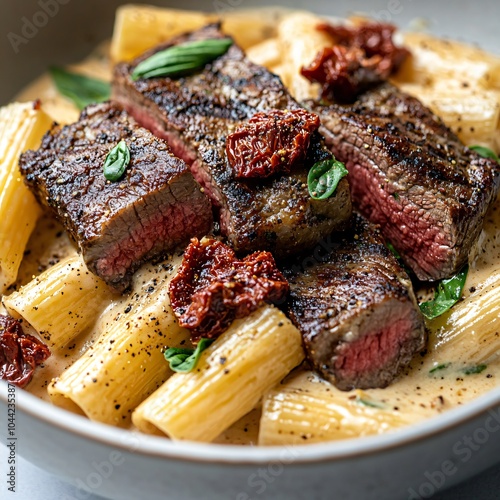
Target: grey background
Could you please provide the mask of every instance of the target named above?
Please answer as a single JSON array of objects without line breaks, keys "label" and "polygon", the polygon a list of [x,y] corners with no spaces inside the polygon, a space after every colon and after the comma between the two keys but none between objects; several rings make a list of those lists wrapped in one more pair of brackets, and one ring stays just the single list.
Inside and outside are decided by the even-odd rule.
[{"label": "grey background", "polygon": [[[0,0],[0,103],[6,103],[27,83],[45,70],[49,64],[64,64],[77,61],[90,52],[97,42],[111,36],[115,8],[124,2],[117,0],[59,0],[65,2],[54,17],[49,17],[45,26],[39,28],[27,43],[20,45],[16,54],[9,38],[9,33],[20,35],[24,22],[24,17],[31,21],[34,15],[41,10],[39,2],[45,0]],[[305,1],[219,0],[218,5],[213,1],[204,2],[192,0],[174,2],[150,0],[142,3],[175,6],[179,8],[194,8],[202,6],[209,11],[216,5],[263,6],[272,4],[293,7],[302,7],[325,14],[343,16],[356,11],[366,12],[381,20],[389,20],[407,29],[416,18],[426,19],[430,31],[436,34],[475,43],[479,42],[482,47],[500,54],[500,2],[496,0],[457,1],[449,0],[382,0],[360,1],[337,0],[333,1],[309,0]],[[32,500],[68,500],[82,497],[75,488],[33,466],[19,457],[17,467],[17,492],[13,494],[7,491],[3,473],[6,462],[6,448],[0,445],[0,496],[1,500],[10,498]],[[439,500],[496,500],[500,498],[500,468],[494,467],[481,475],[444,493],[439,493],[432,498]],[[87,496],[87,500],[99,500],[98,496]]]}]

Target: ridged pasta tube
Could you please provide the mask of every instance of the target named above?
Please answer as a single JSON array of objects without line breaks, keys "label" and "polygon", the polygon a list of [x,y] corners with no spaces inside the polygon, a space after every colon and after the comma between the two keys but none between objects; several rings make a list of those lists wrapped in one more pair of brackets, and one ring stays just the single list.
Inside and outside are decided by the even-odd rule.
[{"label": "ridged pasta tube", "polygon": [[95,323],[96,319],[116,296],[102,280],[88,270],[80,256],[74,255],[63,260],[48,269],[27,284],[3,299],[3,303],[8,313],[17,318],[22,318],[32,326],[50,347],[58,349],[63,348],[76,337],[92,328]]},{"label": "ridged pasta tube", "polygon": [[163,355],[165,347],[179,347],[189,340],[189,332],[179,326],[171,308],[168,293],[168,283],[175,274],[182,258],[175,257],[157,265],[148,264],[139,270],[134,277],[132,292],[111,305],[99,321],[98,329],[102,333],[96,342],[80,358],[49,385],[48,391],[53,403],[71,410],[83,413],[93,420],[120,426],[129,426],[131,413],[136,406],[163,383],[172,374]]},{"label": "ridged pasta tube", "polygon": [[264,396],[260,426],[259,445],[286,445],[314,443],[383,433],[404,426],[408,422],[403,415],[389,408],[377,407],[377,403],[361,391],[349,392],[342,392],[312,372],[299,372],[283,383],[275,387]]},{"label": "ridged pasta tube", "polygon": [[254,408],[264,393],[286,376],[304,357],[300,332],[295,328],[282,312],[268,304],[245,318],[234,321],[228,330],[202,354],[197,366],[192,372],[176,374],[139,406],[133,414],[133,423],[142,431],[156,434],[159,430],[174,439],[179,439],[210,442],[239,419]]},{"label": "ridged pasta tube", "polygon": [[19,157],[22,152],[37,147],[43,135],[50,128],[51,120],[33,101],[26,103],[16,103],[0,108],[0,259],[0,294],[3,294],[10,285],[15,282],[20,264],[29,238],[41,213],[41,209],[32,194],[25,185],[21,176],[18,166]]}]

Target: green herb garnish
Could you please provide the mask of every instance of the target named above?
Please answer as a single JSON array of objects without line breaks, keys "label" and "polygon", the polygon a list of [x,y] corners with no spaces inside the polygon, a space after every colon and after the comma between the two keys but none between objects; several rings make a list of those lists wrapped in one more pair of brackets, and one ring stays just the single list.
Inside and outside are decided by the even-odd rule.
[{"label": "green herb garnish", "polygon": [[498,155],[495,152],[488,148],[483,146],[477,145],[471,145],[473,146],[469,146],[469,149],[476,151],[479,155],[485,158],[489,158],[494,160],[500,163],[500,159]]},{"label": "green herb garnish", "polygon": [[118,181],[122,176],[130,161],[130,152],[124,140],[121,140],[108,154],[105,161],[103,169],[105,178],[111,181]]},{"label": "green herb garnish", "polygon": [[478,365],[469,367],[462,370],[465,375],[478,374],[479,374],[484,371],[487,367],[487,365],[485,364],[480,364]]},{"label": "green herb garnish", "polygon": [[468,264],[461,271],[451,278],[443,280],[439,283],[435,291],[435,296],[433,300],[420,304],[420,309],[425,317],[430,320],[435,318],[443,314],[456,304],[461,297],[467,276],[468,270]]},{"label": "green herb garnish", "polygon": [[430,370],[429,373],[432,374],[438,371],[444,370],[448,368],[452,364],[449,362],[447,363],[440,364]]},{"label": "green herb garnish", "polygon": [[386,407],[384,404],[377,401],[374,401],[357,395],[355,399],[355,402],[364,406],[371,407],[369,408],[385,409]]},{"label": "green herb garnish", "polygon": [[309,193],[312,198],[318,200],[323,200],[329,198],[335,191],[341,179],[347,175],[348,171],[343,163],[336,160],[333,156],[333,158],[316,162],[309,171],[307,180]]},{"label": "green herb garnish", "polygon": [[111,85],[107,82],[75,73],[70,72],[58,67],[51,67],[49,70],[53,80],[59,92],[64,96],[68,98],[81,110],[90,104],[105,101],[110,98],[111,90]]},{"label": "green herb garnish", "polygon": [[394,256],[397,260],[401,259],[401,255],[399,253],[392,244],[393,243],[387,242],[386,241],[386,246]]},{"label": "green herb garnish", "polygon": [[169,362],[171,371],[186,373],[192,371],[196,366],[200,357],[201,353],[209,347],[213,343],[214,339],[201,338],[196,348],[197,349],[179,348],[170,348],[165,351],[164,354],[165,359]]},{"label": "green herb garnish", "polygon": [[200,69],[210,62],[226,53],[233,42],[228,38],[212,39],[189,42],[167,48],[154,54],[137,65],[133,71],[131,76],[134,81],[140,78],[146,78],[181,76]]}]

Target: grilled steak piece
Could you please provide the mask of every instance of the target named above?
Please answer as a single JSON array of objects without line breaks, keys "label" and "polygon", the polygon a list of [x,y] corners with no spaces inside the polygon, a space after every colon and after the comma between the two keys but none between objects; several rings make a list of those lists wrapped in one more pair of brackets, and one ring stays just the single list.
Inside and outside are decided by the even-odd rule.
[{"label": "grilled steak piece", "polygon": [[290,172],[265,179],[238,179],[226,156],[226,137],[258,112],[302,109],[290,96],[278,77],[249,61],[239,47],[232,45],[227,53],[208,65],[199,73],[178,79],[162,78],[132,80],[130,75],[136,65],[156,51],[187,41],[224,37],[215,24],[183,36],[146,54],[131,64],[124,63],[117,66],[114,73],[113,98],[123,105],[141,124],[168,141],[174,152],[188,163],[194,176],[220,211],[221,231],[236,251],[271,250],[278,256],[294,252],[298,249],[314,246],[322,236],[344,226],[351,214],[351,205],[347,179],[342,180],[331,198],[319,201],[311,199],[307,187],[307,173],[314,163],[328,156],[316,131],[311,139],[307,157],[294,165]]},{"label": "grilled steak piece", "polygon": [[[210,230],[212,218],[211,206],[183,161],[174,156],[166,143],[141,127],[119,107],[106,103],[87,107],[82,113],[78,122],[64,127],[55,126],[44,136],[40,150],[26,152],[20,158],[20,168],[27,184],[41,203],[51,208],[77,243],[90,270],[119,291],[126,288],[134,271],[145,261],[197,235],[202,236]],[[121,180],[114,182],[107,181],[102,170],[107,155],[120,140],[124,140],[130,151],[130,162]]]},{"label": "grilled steak piece", "polygon": [[349,106],[332,105],[327,107],[312,104],[312,109],[320,114],[323,126],[321,130],[334,154],[348,168],[353,203],[361,213],[373,222],[381,225],[383,234],[395,247],[419,279],[431,281],[449,277],[458,271],[467,260],[468,254],[480,233],[485,213],[497,194],[500,184],[500,167],[495,161],[483,158],[463,145],[457,137],[427,108],[419,101],[389,84],[385,84],[365,94],[354,104]]},{"label": "grilled steak piece", "polygon": [[289,313],[293,322],[301,331],[308,359],[319,373],[342,390],[386,387],[410,361],[415,353],[423,349],[425,344],[425,331],[423,318],[419,309],[407,274],[384,244],[378,230],[356,215],[352,228],[344,235],[337,248],[328,254],[315,252],[315,262],[311,265],[311,257],[286,265],[284,273],[290,284]]}]

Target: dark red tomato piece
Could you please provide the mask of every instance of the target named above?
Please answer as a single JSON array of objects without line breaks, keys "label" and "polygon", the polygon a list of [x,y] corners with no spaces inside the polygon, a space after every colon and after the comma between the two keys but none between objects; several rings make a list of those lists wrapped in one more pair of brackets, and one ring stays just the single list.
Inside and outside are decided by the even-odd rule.
[{"label": "dark red tomato piece", "polygon": [[322,98],[343,103],[353,102],[359,94],[376,84],[386,81],[393,72],[397,71],[409,53],[407,49],[396,46],[393,41],[393,35],[396,28],[392,24],[376,23],[366,23],[357,27],[333,26],[326,24],[320,24],[317,28],[332,35],[336,44],[320,51],[310,66],[302,68],[301,74],[313,82],[322,83]]},{"label": "dark red tomato piece", "polygon": [[215,338],[228,328],[234,319],[245,317],[265,303],[278,303],[286,297],[289,289],[288,283],[276,266],[273,256],[268,252],[256,252],[239,261],[230,247],[215,239],[204,238],[200,241],[194,237],[185,251],[183,261],[176,276],[172,280],[169,287],[169,294],[173,310],[181,326],[190,329],[193,342],[197,343],[201,337]]},{"label": "dark red tomato piece", "polygon": [[234,170],[237,178],[266,178],[277,173],[289,173],[293,165],[304,161],[308,150],[312,134],[319,128],[320,120],[317,115],[302,109],[292,110],[275,110],[257,113],[248,121],[227,137],[226,144],[226,152],[229,163]]},{"label": "dark red tomato piece", "polygon": [[0,378],[4,379],[20,387],[24,387],[31,381],[35,368],[50,356],[50,351],[46,345],[33,336],[24,333],[20,321],[16,320],[9,316],[4,315],[0,315]]}]

